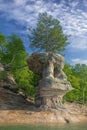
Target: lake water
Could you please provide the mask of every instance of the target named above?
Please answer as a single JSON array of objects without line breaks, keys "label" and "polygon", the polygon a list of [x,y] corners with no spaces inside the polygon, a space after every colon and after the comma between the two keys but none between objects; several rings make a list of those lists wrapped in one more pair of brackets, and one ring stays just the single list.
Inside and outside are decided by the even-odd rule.
[{"label": "lake water", "polygon": [[0,125],[0,130],[87,130],[87,123],[83,124],[77,124],[69,125],[71,124],[63,125],[48,125],[50,126],[42,125],[10,125],[12,126],[7,125],[3,126],[5,125]]}]

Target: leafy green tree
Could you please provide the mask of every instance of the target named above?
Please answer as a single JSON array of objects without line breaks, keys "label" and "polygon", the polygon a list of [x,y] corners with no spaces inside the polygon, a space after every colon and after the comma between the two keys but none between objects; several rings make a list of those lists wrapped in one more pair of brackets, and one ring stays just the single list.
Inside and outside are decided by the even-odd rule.
[{"label": "leafy green tree", "polygon": [[64,71],[66,73],[68,81],[70,81],[71,84],[74,89],[75,90],[73,90],[65,95],[64,98],[64,100],[69,101],[73,101],[71,102],[75,101],[79,101],[80,95],[81,95],[80,92],[80,78],[76,76],[73,72],[73,67],[71,65],[67,64],[65,64]]},{"label": "leafy green tree", "polygon": [[27,52],[26,54],[22,40],[18,37],[19,36],[13,35],[7,38],[8,39],[5,38],[7,42],[4,41],[3,44],[5,47],[3,47],[5,51],[6,50],[3,54],[3,56],[1,60],[2,60],[2,62],[6,63],[10,63],[11,65],[15,65],[15,61],[17,66],[18,64],[21,65],[21,61],[23,62],[23,60],[21,60],[24,56],[25,55],[26,55],[25,58],[27,56]]},{"label": "leafy green tree", "polygon": [[87,95],[86,97],[87,93],[86,95],[87,91],[87,65],[83,64],[76,64],[74,68],[73,69],[74,74],[75,76],[80,78],[80,83],[79,81],[80,85],[80,90],[81,94],[80,99],[83,104],[86,102],[87,102]]},{"label": "leafy green tree", "polygon": [[41,13],[39,14],[36,28],[32,29],[30,29],[30,32],[29,37],[31,42],[30,47],[39,51],[54,52],[54,53],[57,52],[62,52],[69,43],[67,42],[68,38],[67,40],[68,37],[64,34],[61,26],[59,20],[58,20],[54,18],[50,15],[49,15],[45,12],[46,13]]},{"label": "leafy green tree", "polygon": [[[16,81],[17,85],[21,91],[22,90],[26,95],[34,96],[35,94],[35,85],[33,81],[34,81],[35,75],[29,70],[27,65],[26,64],[26,60],[28,56],[27,52],[26,52],[24,47],[23,42],[17,35],[12,35],[8,37],[6,37],[2,34],[0,34],[0,62],[4,64],[5,64],[5,65],[9,70],[10,73],[13,74],[14,77]],[[3,73],[1,74],[0,75],[2,78],[5,74]]]},{"label": "leafy green tree", "polygon": [[79,81],[80,83],[80,78],[78,77],[74,74],[74,72],[73,68],[74,70],[73,66],[72,66],[69,64],[65,64],[64,69],[65,74],[66,72],[67,78],[70,82],[74,88],[79,89],[79,84],[80,86]]},{"label": "leafy green tree", "polygon": [[87,65],[81,64],[77,64],[74,66],[72,66],[68,64],[66,64],[64,70],[67,76],[69,81],[70,81],[72,86],[73,86],[74,90],[70,92],[64,96],[64,100],[69,101],[73,101],[77,102],[85,104],[83,103],[87,103],[87,93],[86,95],[87,91]]}]

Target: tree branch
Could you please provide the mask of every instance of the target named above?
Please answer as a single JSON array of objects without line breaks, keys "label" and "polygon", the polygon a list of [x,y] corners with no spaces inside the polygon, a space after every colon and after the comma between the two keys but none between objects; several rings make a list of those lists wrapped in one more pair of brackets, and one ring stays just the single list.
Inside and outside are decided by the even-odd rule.
[{"label": "tree branch", "polygon": [[9,63],[5,66],[9,67],[9,65],[11,65],[14,60],[16,56],[17,55],[14,55],[10,63]]},{"label": "tree branch", "polygon": [[21,69],[27,67],[29,65],[17,66],[10,66],[4,65],[5,70],[8,71],[12,69]]}]

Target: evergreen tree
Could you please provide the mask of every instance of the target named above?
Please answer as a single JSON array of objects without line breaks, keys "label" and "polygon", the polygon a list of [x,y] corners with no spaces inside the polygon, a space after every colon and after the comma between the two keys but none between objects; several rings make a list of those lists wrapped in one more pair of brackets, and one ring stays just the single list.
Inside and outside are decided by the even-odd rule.
[{"label": "evergreen tree", "polygon": [[59,20],[55,19],[50,15],[49,15],[45,12],[46,13],[41,13],[39,14],[36,28],[32,29],[30,29],[30,32],[29,37],[31,42],[30,47],[39,51],[54,52],[54,53],[58,52],[62,52],[69,43],[67,42],[68,38],[67,40],[68,37],[64,34],[61,26]]}]

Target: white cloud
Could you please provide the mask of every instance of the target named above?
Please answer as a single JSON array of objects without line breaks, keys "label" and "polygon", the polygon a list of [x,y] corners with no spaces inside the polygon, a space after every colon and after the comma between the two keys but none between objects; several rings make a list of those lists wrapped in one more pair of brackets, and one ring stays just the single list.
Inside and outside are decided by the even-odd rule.
[{"label": "white cloud", "polygon": [[78,5],[78,1],[72,1],[72,5],[71,3],[72,7],[76,7]]},{"label": "white cloud", "polygon": [[84,50],[86,50],[87,48],[87,37],[85,36],[83,36],[79,35],[81,36],[76,36],[71,38],[70,40],[71,42],[70,47],[72,47],[74,49],[78,49],[79,51]]},{"label": "white cloud", "polygon": [[13,0],[14,4],[14,6],[25,6],[25,5],[28,0],[21,0],[21,3],[20,0]]},{"label": "white cloud", "polygon": [[[40,13],[38,12],[42,12],[46,11],[53,15],[55,17],[61,20],[61,24],[64,25],[64,23],[67,23],[67,27],[66,25],[65,30],[68,30],[68,34],[69,32],[68,28],[71,27],[76,28],[76,26],[77,26],[79,22],[79,18],[77,17],[80,16],[76,14],[78,14],[78,10],[76,10],[73,8],[77,5],[78,5],[78,1],[72,2],[70,2],[70,5],[72,5],[72,8],[70,8],[64,4],[67,3],[63,0],[62,0],[60,4],[58,4],[54,2],[50,1],[51,2],[47,2],[43,0],[30,0],[30,2],[35,2],[31,5],[32,4],[29,4],[29,0],[14,0],[13,3],[10,3],[10,6],[7,4],[3,2],[0,2],[0,7],[1,11],[5,11],[3,12],[9,15],[7,16],[13,19],[17,20],[22,23],[23,22],[25,21],[26,24],[28,18],[32,17],[31,11],[32,13],[33,11],[33,15],[34,15],[36,19],[36,14]],[[82,15],[80,14],[81,19],[84,15],[86,18],[86,14],[84,11]],[[70,9],[72,13],[73,11],[73,13],[74,14],[70,13]],[[84,21],[81,23],[85,22],[85,18]],[[25,3],[27,3],[28,1],[28,4]],[[30,24],[32,23],[27,23]],[[72,22],[72,27],[71,25]],[[82,29],[81,25],[80,26]],[[73,6],[74,4],[74,7]]]},{"label": "white cloud", "polygon": [[[6,3],[2,0],[0,2],[0,11],[3,11],[4,13],[3,15],[8,18],[7,19],[11,20],[13,19],[20,23],[22,26],[22,24],[29,28],[29,26],[34,26],[36,23],[37,17],[39,12],[45,12],[45,11],[52,15],[56,18],[58,18],[61,22],[62,27],[63,25],[64,33],[71,34],[72,39],[76,36],[78,37],[81,36],[81,38],[77,38],[75,42],[75,40],[72,40],[72,41],[71,47],[79,49],[83,48],[83,49],[87,48],[87,42],[86,44],[87,38],[84,38],[84,35],[87,35],[87,12],[78,7],[79,3],[80,5],[80,0],[74,0],[76,1],[69,0],[68,5],[70,6],[66,6],[66,0],[61,0],[60,4],[57,3],[52,1],[46,2],[48,1],[42,0],[13,0],[13,2],[9,2],[9,4]],[[84,7],[87,2],[86,0],[83,0]],[[78,40],[81,39],[81,41]],[[77,41],[78,45],[76,43]]]},{"label": "white cloud", "polygon": [[86,8],[87,6],[87,0],[83,0],[83,3]]},{"label": "white cloud", "polygon": [[86,64],[87,66],[87,59],[83,60],[84,59],[75,58],[77,59],[72,59],[72,63],[73,65],[76,64]]}]

